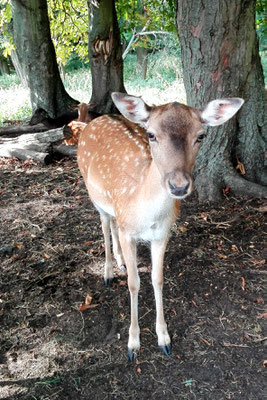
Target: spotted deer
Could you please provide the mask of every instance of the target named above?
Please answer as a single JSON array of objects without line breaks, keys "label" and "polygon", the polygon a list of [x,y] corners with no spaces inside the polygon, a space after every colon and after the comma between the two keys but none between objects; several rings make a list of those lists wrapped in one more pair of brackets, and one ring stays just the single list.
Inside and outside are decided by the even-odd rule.
[{"label": "spotted deer", "polygon": [[136,244],[137,240],[143,240],[151,243],[152,277],[156,306],[156,329],[158,344],[166,355],[171,353],[170,338],[164,317],[162,292],[163,284],[163,260],[170,228],[179,213],[180,201],[189,195],[193,190],[192,172],[199,147],[205,135],[204,126],[218,126],[230,119],[244,103],[241,98],[230,98],[211,101],[204,109],[197,109],[175,102],[159,106],[150,107],[140,98],[114,92],[111,97],[123,116],[105,115],[94,120],[82,131],[78,145],[78,163],[91,199],[100,215],[105,243],[105,256],[104,279],[106,285],[111,284],[113,277],[113,269],[110,245],[110,229],[113,243],[113,252],[118,266],[126,265],[131,303],[131,319],[129,331],[128,350],[129,359],[133,360],[140,346],[140,330],[138,322],[138,295],[140,281],[137,269]]},{"label": "spotted deer", "polygon": [[69,127],[72,133],[72,137],[68,139],[65,139],[65,144],[69,146],[77,145],[80,134],[87,125],[89,123],[94,119],[100,116],[101,114],[91,111],[89,110],[97,104],[95,103],[90,103],[88,104],[84,103],[80,103],[80,104],[73,106],[72,109],[78,111],[78,118],[69,122],[67,126]]}]

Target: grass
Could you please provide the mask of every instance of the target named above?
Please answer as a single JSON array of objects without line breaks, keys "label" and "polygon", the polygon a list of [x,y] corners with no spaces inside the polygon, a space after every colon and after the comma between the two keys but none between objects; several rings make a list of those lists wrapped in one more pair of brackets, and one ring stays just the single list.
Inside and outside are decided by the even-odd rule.
[{"label": "grass", "polygon": [[[141,96],[149,104],[162,104],[166,102],[179,101],[186,104],[186,96],[182,79],[182,72],[181,59],[178,53],[165,47],[163,50],[148,55],[148,63],[147,76],[144,81],[141,77],[141,71],[136,58],[136,54],[129,54],[125,60],[124,69],[124,80],[126,89],[129,94]],[[29,90],[20,83],[16,74],[0,76],[0,127],[6,121],[26,120],[30,118],[32,113]],[[89,102],[92,88],[90,70],[83,68],[66,74],[64,81],[65,88],[72,97],[82,102]],[[267,56],[266,52],[261,52],[261,57],[265,78],[267,75]]]},{"label": "grass", "polygon": [[[171,54],[165,50],[148,56],[148,64],[147,79],[142,81],[140,68],[137,63],[136,55],[130,53],[126,58],[124,66],[124,78],[126,90],[130,94],[142,96],[147,103],[152,104],[160,104],[165,102],[177,100],[181,102],[186,102],[186,97],[182,81],[181,62],[179,56],[175,54]],[[30,118],[32,113],[30,99],[30,91],[22,85],[15,74],[9,75],[0,76],[0,125],[4,125],[4,121],[26,120]],[[65,88],[72,97],[82,102],[89,102],[92,90],[90,70],[83,68],[66,74],[64,81]]]}]

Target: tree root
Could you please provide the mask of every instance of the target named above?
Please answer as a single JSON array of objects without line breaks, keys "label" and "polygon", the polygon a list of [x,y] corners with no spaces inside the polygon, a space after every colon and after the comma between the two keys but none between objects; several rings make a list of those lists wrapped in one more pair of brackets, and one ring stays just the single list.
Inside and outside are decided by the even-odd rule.
[{"label": "tree root", "polygon": [[257,198],[267,198],[267,187],[262,186],[256,183],[251,182],[246,180],[239,175],[234,171],[231,171],[225,175],[224,180],[225,184],[230,187],[231,191],[235,194],[238,195],[244,195]]}]

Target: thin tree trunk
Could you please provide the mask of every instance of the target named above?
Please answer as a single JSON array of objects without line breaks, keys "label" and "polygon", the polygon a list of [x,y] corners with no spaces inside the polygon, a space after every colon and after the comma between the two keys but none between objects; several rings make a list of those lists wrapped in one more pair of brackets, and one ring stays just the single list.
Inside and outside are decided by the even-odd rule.
[{"label": "thin tree trunk", "polygon": [[148,52],[146,48],[142,47],[137,47],[136,49],[137,57],[137,61],[142,72],[142,79],[144,80],[146,79],[147,71],[147,64]]},{"label": "thin tree trunk", "polygon": [[[221,196],[223,187],[229,186],[233,192],[254,195],[258,191],[259,196],[267,195],[267,190],[260,185],[266,184],[267,175],[264,166],[264,155],[266,139],[266,130],[264,133],[264,85],[262,68],[260,62],[257,38],[255,28],[255,0],[230,0],[197,2],[192,0],[177,0],[177,23],[180,42],[184,76],[184,81],[187,94],[188,104],[192,106],[200,106],[215,98],[232,97],[242,97],[246,101],[236,118],[221,127],[208,129],[208,136],[204,142],[198,156],[195,169],[196,175],[195,185],[201,200],[218,200]],[[235,171],[235,167],[238,162],[244,165],[245,173],[243,177]]]},{"label": "thin tree trunk", "polygon": [[96,0],[92,1],[88,1],[89,15],[89,54],[92,76],[92,96],[89,102],[98,104],[94,110],[100,113],[106,113],[115,112],[116,110],[111,98],[111,93],[115,91],[125,92],[123,81],[123,71],[122,48],[120,40],[120,36],[115,7],[114,0]]},{"label": "thin tree trunk", "polygon": [[12,13],[13,19],[13,37],[18,58],[18,64],[23,77],[26,81],[30,91],[31,102],[33,111],[38,108],[42,108],[52,117],[56,117],[64,113],[70,105],[78,102],[71,98],[65,90],[61,80],[57,64],[55,50],[52,42],[48,17],[46,0],[11,0]]}]

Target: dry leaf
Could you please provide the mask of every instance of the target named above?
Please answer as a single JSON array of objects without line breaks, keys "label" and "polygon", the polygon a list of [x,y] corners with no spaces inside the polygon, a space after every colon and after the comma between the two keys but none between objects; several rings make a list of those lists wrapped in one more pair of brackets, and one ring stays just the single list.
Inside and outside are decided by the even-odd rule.
[{"label": "dry leaf", "polygon": [[23,244],[15,242],[14,241],[14,246],[20,249],[24,248],[23,247]]},{"label": "dry leaf", "polygon": [[140,367],[137,368],[137,373],[141,374],[141,372],[142,372]]},{"label": "dry leaf", "polygon": [[181,226],[177,228],[179,229],[178,230],[182,232],[183,233],[187,232],[188,230],[189,229],[182,226]]},{"label": "dry leaf", "polygon": [[219,254],[219,257],[222,259],[227,259],[227,256],[223,254]]},{"label": "dry leaf", "polygon": [[227,186],[227,187],[223,189],[223,193],[225,194],[229,193],[230,189],[230,186]]},{"label": "dry leaf", "polygon": [[92,296],[88,294],[86,297],[85,302],[86,305],[90,305],[92,302],[93,297]]},{"label": "dry leaf", "polygon": [[258,314],[257,317],[259,319],[266,319],[267,317],[267,312],[266,312],[262,314]]},{"label": "dry leaf", "polygon": [[204,212],[202,213],[201,214],[201,218],[202,218],[206,221],[207,221],[208,215],[208,214]]},{"label": "dry leaf", "polygon": [[241,281],[242,281],[241,287],[244,292],[245,289],[245,281],[244,277],[241,277]]},{"label": "dry leaf", "polygon": [[241,174],[241,175],[245,175],[246,171],[245,170],[244,164],[240,162],[238,158],[237,159],[237,163],[236,170],[239,170]]}]

